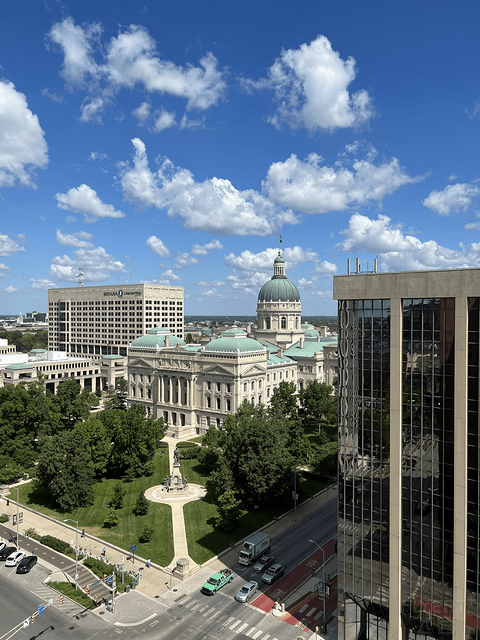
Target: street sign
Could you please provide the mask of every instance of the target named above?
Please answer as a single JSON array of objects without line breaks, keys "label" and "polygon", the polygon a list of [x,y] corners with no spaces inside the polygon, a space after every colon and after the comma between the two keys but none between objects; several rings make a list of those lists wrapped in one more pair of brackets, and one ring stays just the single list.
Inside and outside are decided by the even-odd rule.
[{"label": "street sign", "polygon": [[17,515],[15,514],[13,514],[13,525],[15,526],[17,523]]},{"label": "street sign", "polygon": [[292,500],[297,501],[298,499],[298,494],[296,492],[292,492]]},{"label": "street sign", "polygon": [[28,617],[27,619],[23,621],[23,628],[25,628],[29,626],[30,624],[30,620]]},{"label": "street sign", "polygon": [[136,545],[134,544],[132,544],[131,549],[132,552],[134,552],[136,548]]},{"label": "street sign", "polygon": [[40,616],[43,612],[45,607],[45,605],[41,604],[43,605],[39,605],[38,609],[38,613]]},{"label": "street sign", "polygon": [[23,512],[20,512],[19,515],[19,523],[22,523],[23,521]]},{"label": "street sign", "polygon": [[52,598],[48,600],[48,605],[51,606],[53,605],[53,598]]}]

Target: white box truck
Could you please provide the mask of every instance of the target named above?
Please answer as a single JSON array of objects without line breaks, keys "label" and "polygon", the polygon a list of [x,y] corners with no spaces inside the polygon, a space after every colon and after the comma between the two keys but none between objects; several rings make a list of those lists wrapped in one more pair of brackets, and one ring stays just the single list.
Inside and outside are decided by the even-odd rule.
[{"label": "white box truck", "polygon": [[252,564],[258,558],[270,550],[270,538],[268,534],[257,532],[244,541],[242,549],[239,552],[239,563],[247,566]]}]

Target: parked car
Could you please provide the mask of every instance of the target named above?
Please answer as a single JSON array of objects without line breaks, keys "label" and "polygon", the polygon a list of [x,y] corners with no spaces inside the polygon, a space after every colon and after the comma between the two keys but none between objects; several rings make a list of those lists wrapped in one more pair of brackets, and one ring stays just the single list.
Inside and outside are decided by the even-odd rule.
[{"label": "parked car", "polygon": [[16,573],[28,573],[37,562],[37,556],[31,555],[33,556],[26,556],[19,562],[17,566]]},{"label": "parked car", "polygon": [[0,551],[0,561],[6,561],[6,560],[10,555],[16,551],[17,551],[16,547],[12,546],[5,546]]},{"label": "parked car", "polygon": [[26,552],[15,550],[14,552],[9,555],[6,559],[5,565],[8,566],[16,566],[22,559],[26,557]]},{"label": "parked car", "polygon": [[0,542],[0,551],[7,546],[7,543],[5,542]]},{"label": "parked car", "polygon": [[256,563],[253,568],[254,573],[255,572],[259,572],[264,573],[270,566],[274,564],[275,560],[274,556],[269,556],[265,555],[260,558]]},{"label": "parked car", "polygon": [[271,566],[264,574],[263,572],[262,578],[263,582],[270,584],[274,583],[276,580],[284,574],[284,568],[282,564],[276,563]]},{"label": "parked car", "polygon": [[254,581],[245,584],[235,596],[235,600],[242,602],[246,602],[253,598],[253,597],[258,590],[258,583]]}]

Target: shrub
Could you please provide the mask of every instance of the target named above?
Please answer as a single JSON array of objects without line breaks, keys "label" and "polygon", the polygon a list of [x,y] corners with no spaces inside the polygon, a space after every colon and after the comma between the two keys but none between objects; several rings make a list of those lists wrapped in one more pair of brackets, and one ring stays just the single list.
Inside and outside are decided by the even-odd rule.
[{"label": "shrub", "polygon": [[132,511],[136,517],[137,516],[147,515],[150,503],[145,497],[142,491],[138,495],[136,503]]},{"label": "shrub", "polygon": [[0,523],[4,523],[8,522],[9,518],[9,515],[5,513],[4,513],[0,515]]},{"label": "shrub", "polygon": [[185,459],[192,459],[197,457],[199,452],[199,447],[195,445],[196,446],[182,447],[180,450],[180,458]]},{"label": "shrub", "polygon": [[119,481],[114,484],[113,489],[113,496],[110,502],[110,506],[115,509],[121,509],[123,504],[123,500],[126,493],[126,490],[123,485],[121,481]]},{"label": "shrub", "polygon": [[118,524],[119,516],[114,507],[113,506],[106,516],[104,520],[103,526],[106,528],[111,528],[117,525]]},{"label": "shrub", "polygon": [[71,557],[75,557],[75,553],[73,549],[69,545],[69,544],[59,539],[49,535],[39,537],[39,541],[40,543],[58,552]]},{"label": "shrub", "polygon": [[107,564],[99,560],[92,558],[88,558],[84,560],[84,565],[91,569],[93,573],[103,580],[103,575],[111,575],[115,571],[116,579],[117,591],[123,592],[125,586],[134,583],[134,578],[125,573],[124,576],[124,586],[122,583],[121,573],[115,565]]},{"label": "shrub", "polygon": [[139,538],[139,542],[142,543],[147,543],[151,541],[154,531],[154,529],[148,525],[145,525],[144,529]]}]

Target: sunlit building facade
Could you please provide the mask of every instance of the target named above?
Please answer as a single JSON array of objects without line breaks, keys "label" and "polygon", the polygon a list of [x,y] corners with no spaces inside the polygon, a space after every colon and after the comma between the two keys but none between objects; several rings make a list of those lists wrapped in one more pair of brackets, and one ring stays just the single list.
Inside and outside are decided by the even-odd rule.
[{"label": "sunlit building facade", "polygon": [[339,393],[338,634],[341,640],[379,638],[392,639],[435,638],[467,640],[480,638],[480,394],[479,390],[480,334],[480,269],[352,275],[334,277],[334,295],[339,307],[339,339],[338,343]]}]

